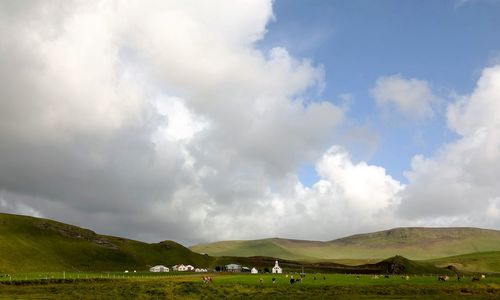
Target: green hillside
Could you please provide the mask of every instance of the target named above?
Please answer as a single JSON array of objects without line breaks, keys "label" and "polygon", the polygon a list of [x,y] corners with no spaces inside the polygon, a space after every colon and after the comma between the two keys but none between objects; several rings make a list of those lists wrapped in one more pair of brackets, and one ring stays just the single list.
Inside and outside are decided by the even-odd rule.
[{"label": "green hillside", "polygon": [[99,235],[90,230],[50,220],[23,216],[0,213],[0,273],[13,272],[56,271],[117,270],[146,270],[152,265],[161,264],[169,266],[182,263],[201,267],[211,265],[213,258],[193,252],[181,245],[171,241],[150,244],[118,237]]},{"label": "green hillside", "polygon": [[314,261],[356,259],[377,259],[399,255],[418,260],[431,259],[476,252],[500,251],[500,231],[475,228],[396,228],[394,229],[365,234],[361,234],[326,242],[283,239],[276,238],[259,240],[243,241],[226,241],[207,244],[201,244],[190,247],[194,252],[205,253],[214,256],[271,256],[295,260],[307,260]]},{"label": "green hillside", "polygon": [[440,267],[448,266],[450,265],[456,267],[455,268],[463,271],[474,272],[491,272],[500,273],[500,251],[494,251],[492,252],[480,252],[454,256],[430,260],[428,262]]}]

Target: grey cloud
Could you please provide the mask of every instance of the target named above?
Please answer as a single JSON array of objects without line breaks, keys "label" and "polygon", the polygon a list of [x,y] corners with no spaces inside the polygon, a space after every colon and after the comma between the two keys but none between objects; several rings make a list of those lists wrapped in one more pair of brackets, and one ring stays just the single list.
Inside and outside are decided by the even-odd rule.
[{"label": "grey cloud", "polygon": [[[254,48],[252,43],[261,38],[272,13],[270,1],[254,1],[243,12],[237,4],[230,14],[212,5],[202,9],[196,5],[162,1],[110,3],[97,1],[81,2],[62,1],[48,3],[40,1],[25,6],[10,2],[2,2],[0,30],[4,39],[0,47],[0,187],[2,191],[2,210],[37,214],[88,227],[101,232],[149,240],[172,239],[187,242],[211,239],[219,235],[227,215],[241,217],[258,214],[268,203],[272,184],[276,186],[302,162],[317,157],[327,145],[335,127],[342,120],[342,110],[327,102],[307,104],[299,97],[309,89],[322,84],[322,70],[307,60],[298,60],[289,56],[285,49],[274,49],[267,55]],[[173,100],[183,104],[190,113],[184,116],[187,123],[206,122],[198,131],[189,133],[195,126],[184,124],[188,133],[180,137],[163,135],[176,121],[169,105],[164,113],[157,110],[157,104]],[[225,33],[224,28],[234,28]]]}]

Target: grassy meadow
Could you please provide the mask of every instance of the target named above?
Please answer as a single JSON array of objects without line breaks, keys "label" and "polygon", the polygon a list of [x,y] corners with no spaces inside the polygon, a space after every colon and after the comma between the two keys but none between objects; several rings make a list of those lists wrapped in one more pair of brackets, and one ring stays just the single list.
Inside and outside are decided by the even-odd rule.
[{"label": "grassy meadow", "polygon": [[[207,274],[213,278],[212,283],[203,283],[201,274],[178,275],[172,274],[163,275],[153,274],[126,274],[112,273],[110,278],[101,278],[101,274],[95,273],[93,278],[75,279],[76,274],[71,273],[64,279],[60,276],[47,280],[36,278],[38,274],[24,275],[29,279],[0,280],[0,299],[115,299],[119,298],[130,299],[303,299],[471,299],[498,299],[500,295],[500,277],[488,277],[478,282],[472,282],[470,276],[458,281],[454,277],[445,282],[438,282],[436,276],[412,276],[407,280],[399,276],[381,277],[377,279],[369,275],[307,274],[301,283],[290,284],[289,279],[283,274],[278,275],[266,274]],[[276,278],[276,283],[272,284],[272,278]]]}]

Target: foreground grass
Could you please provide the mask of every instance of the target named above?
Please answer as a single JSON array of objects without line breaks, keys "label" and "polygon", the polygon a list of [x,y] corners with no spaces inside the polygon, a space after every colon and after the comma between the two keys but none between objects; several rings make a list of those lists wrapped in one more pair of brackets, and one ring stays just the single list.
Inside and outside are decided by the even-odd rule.
[{"label": "foreground grass", "polygon": [[[303,283],[291,285],[285,275],[211,275],[214,282],[207,284],[203,283],[200,275],[189,275],[154,277],[141,277],[118,279],[97,278],[89,279],[40,279],[5,281],[0,282],[0,299],[243,299],[247,298],[256,299],[410,299],[500,299],[500,278],[487,278],[479,282],[471,282],[470,278],[463,279],[459,282],[452,279],[447,282],[438,282],[435,277],[412,277],[408,280],[395,276],[388,278],[374,279],[370,276],[338,275],[307,275]],[[272,283],[272,277],[276,278],[276,284]]]}]

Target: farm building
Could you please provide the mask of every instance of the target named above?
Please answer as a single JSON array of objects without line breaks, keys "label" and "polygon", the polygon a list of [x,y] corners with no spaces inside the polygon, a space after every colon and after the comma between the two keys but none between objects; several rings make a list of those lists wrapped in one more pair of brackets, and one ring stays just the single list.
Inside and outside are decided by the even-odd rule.
[{"label": "farm building", "polygon": [[191,265],[186,265],[186,271],[194,271],[195,268]]},{"label": "farm building", "polygon": [[178,271],[182,272],[187,271],[187,266],[186,266],[182,264],[178,265],[176,265],[172,266],[172,270],[174,271]]},{"label": "farm building", "polygon": [[282,269],[280,266],[279,268],[278,261],[275,261],[275,265],[272,269],[272,273],[280,274],[282,273]]},{"label": "farm building", "polygon": [[151,272],[168,272],[170,271],[169,268],[162,265],[157,265],[152,267],[148,270]]},{"label": "farm building", "polygon": [[204,268],[197,268],[193,271],[198,272],[208,272],[208,270]]},{"label": "farm building", "polygon": [[258,274],[258,271],[254,266],[251,270],[251,274]]},{"label": "farm building", "polygon": [[226,270],[229,272],[241,272],[241,265],[235,264],[229,264],[225,266]]}]

